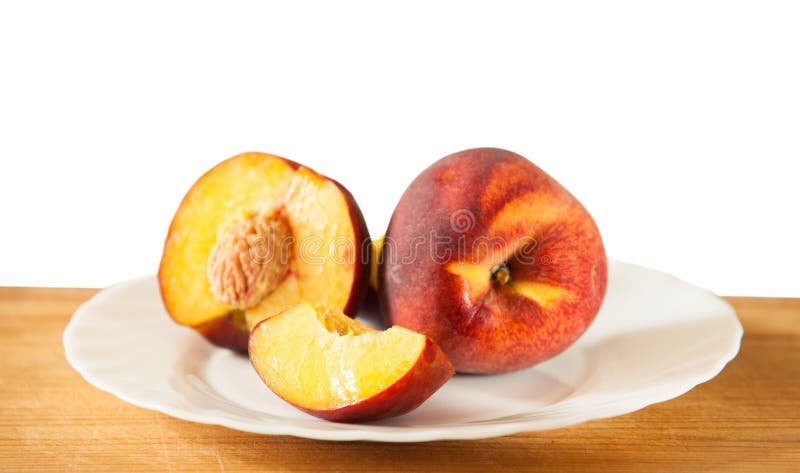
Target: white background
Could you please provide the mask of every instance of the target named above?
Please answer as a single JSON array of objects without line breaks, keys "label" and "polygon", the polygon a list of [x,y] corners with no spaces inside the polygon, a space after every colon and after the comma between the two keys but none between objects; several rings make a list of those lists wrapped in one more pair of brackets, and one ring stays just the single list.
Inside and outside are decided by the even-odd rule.
[{"label": "white background", "polygon": [[2,2],[0,16],[0,285],[101,286],[156,270],[167,226],[182,196],[196,178],[220,160],[246,150],[261,150],[287,156],[341,181],[359,200],[373,235],[381,235],[403,190],[429,163],[449,153],[475,146],[501,146],[529,157],[573,192],[595,216],[610,256],[664,270],[722,294],[800,296],[800,194],[795,163],[800,159],[800,2],[708,2],[696,1],[553,3],[533,6],[523,2],[397,2],[392,6],[345,2],[222,3],[130,2],[125,7],[105,2]]}]

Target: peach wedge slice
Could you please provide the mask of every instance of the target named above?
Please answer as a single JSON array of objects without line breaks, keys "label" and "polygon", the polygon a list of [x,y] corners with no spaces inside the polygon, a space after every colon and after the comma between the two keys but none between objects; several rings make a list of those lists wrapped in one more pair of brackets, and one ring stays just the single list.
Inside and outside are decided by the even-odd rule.
[{"label": "peach wedge slice", "polygon": [[187,193],[173,218],[165,243],[158,275],[163,303],[175,322],[195,328],[213,343],[245,352],[250,330],[259,321],[304,301],[318,302],[353,316],[367,289],[369,268],[367,259],[370,243],[363,216],[351,194],[337,182],[287,159],[259,152],[249,152],[223,161],[200,178]]},{"label": "peach wedge slice", "polygon": [[416,408],[444,384],[454,373],[454,368],[435,342],[421,334],[396,326],[383,331],[378,331],[349,318],[340,312],[317,304],[303,303],[259,323],[252,331],[249,341],[250,359],[260,377],[274,393],[296,407],[314,416],[333,421],[352,422],[372,420],[401,415]]}]

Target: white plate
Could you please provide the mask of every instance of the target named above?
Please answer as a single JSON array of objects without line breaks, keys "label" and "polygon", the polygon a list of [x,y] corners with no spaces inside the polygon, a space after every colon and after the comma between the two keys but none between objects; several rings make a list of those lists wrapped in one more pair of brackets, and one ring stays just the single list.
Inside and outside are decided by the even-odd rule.
[{"label": "white plate", "polygon": [[[135,405],[183,419],[262,434],[284,434],[325,440],[364,440],[400,442],[481,438],[562,427],[588,420],[625,414],[680,395],[715,376],[738,351],[743,330],[732,308],[717,296],[663,273],[625,263],[611,262],[608,292],[600,312],[588,332],[564,353],[535,367],[515,373],[491,376],[457,375],[415,411],[403,416],[374,423],[346,424],[323,421],[300,412],[272,394],[259,379],[246,357],[215,347],[191,330],[173,323],[162,306],[154,276],[124,282],[103,290],[76,311],[63,334],[67,360],[90,383]],[[375,314],[365,314],[368,323]]]}]

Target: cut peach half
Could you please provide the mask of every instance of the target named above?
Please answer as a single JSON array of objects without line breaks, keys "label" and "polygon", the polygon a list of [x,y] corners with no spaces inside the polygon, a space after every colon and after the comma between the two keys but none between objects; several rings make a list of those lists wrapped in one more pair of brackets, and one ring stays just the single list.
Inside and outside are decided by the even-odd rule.
[{"label": "cut peach half", "polygon": [[304,301],[319,302],[353,316],[365,293],[368,282],[368,261],[362,254],[369,252],[369,238],[362,214],[351,194],[335,181],[287,159],[259,152],[249,152],[227,159],[203,175],[186,194],[171,223],[165,244],[158,275],[162,297],[167,311],[178,323],[193,327],[216,344],[246,352],[249,330],[261,320]]},{"label": "cut peach half", "polygon": [[416,408],[444,384],[454,373],[454,369],[438,346],[430,339],[423,335],[398,326],[382,331],[375,330],[336,311],[317,304],[303,303],[259,323],[252,331],[249,341],[250,359],[260,377],[274,393],[296,407],[312,415],[329,420],[347,422],[372,420],[404,414]]}]

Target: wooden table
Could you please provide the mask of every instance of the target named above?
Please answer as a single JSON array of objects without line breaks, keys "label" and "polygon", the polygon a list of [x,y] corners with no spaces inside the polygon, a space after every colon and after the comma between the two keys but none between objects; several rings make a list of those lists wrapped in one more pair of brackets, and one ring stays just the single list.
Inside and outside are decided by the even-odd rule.
[{"label": "wooden table", "polygon": [[89,385],[66,363],[61,335],[74,309],[96,291],[83,289],[0,288],[0,470],[5,471],[218,471],[320,471],[324,470],[405,471],[503,470],[576,471],[759,471],[800,471],[800,299],[729,298],[743,322],[745,333],[740,354],[718,377],[677,398],[625,416],[589,422],[569,428],[474,441],[448,441],[412,444],[389,444],[362,442],[325,442],[282,436],[263,436],[184,421],[130,405]]}]

